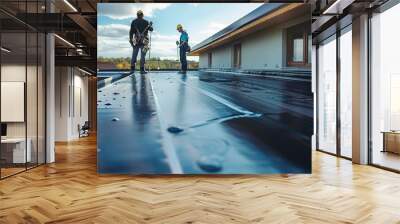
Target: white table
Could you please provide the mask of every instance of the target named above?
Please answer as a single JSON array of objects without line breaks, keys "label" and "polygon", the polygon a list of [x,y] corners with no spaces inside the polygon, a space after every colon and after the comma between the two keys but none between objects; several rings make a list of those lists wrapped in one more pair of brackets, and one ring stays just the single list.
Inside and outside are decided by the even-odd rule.
[{"label": "white table", "polygon": [[7,147],[11,145],[13,146],[13,163],[20,163],[31,162],[31,139],[26,139],[27,144],[26,151],[25,150],[25,138],[4,138],[6,139],[1,139],[1,144],[3,145],[7,145]]}]

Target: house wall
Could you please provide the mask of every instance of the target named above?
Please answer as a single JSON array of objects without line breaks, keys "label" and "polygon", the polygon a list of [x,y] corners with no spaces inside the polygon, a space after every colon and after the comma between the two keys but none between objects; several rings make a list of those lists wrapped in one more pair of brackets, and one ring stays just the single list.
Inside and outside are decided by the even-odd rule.
[{"label": "house wall", "polygon": [[232,45],[226,45],[228,46],[223,46],[216,49],[212,52],[212,68],[231,68],[232,66]]},{"label": "house wall", "polygon": [[275,28],[256,33],[245,38],[242,42],[242,62],[241,69],[279,69],[283,67],[282,57],[283,51],[283,32],[282,28]]},{"label": "house wall", "polygon": [[[216,48],[211,51],[212,55],[212,64],[211,68],[231,68],[232,66],[232,56],[233,52],[232,44]],[[199,58],[199,67],[202,68],[208,68],[209,64],[208,63],[208,53],[204,53],[206,54],[201,54]]]},{"label": "house wall", "polygon": [[207,68],[208,66],[208,56],[205,52],[205,54],[201,54],[199,57],[199,68],[202,69]]},{"label": "house wall", "polygon": [[265,70],[274,69],[280,69],[286,67],[286,29],[309,20],[309,15],[305,15],[271,27],[266,28],[260,31],[253,33],[242,38],[231,42],[223,46],[218,47],[205,52],[199,56],[199,68],[208,68],[208,53],[212,52],[212,68],[233,68],[233,46],[237,43],[241,43],[241,55],[242,53],[241,69],[261,69]]}]

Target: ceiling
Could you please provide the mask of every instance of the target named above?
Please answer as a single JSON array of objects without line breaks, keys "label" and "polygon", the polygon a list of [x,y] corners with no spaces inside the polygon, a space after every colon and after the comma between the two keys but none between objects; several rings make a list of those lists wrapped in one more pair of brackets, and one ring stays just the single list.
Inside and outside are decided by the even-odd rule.
[{"label": "ceiling", "polygon": [[[55,43],[56,65],[68,65],[79,66],[92,72],[96,71],[96,48],[97,42],[96,37],[97,17],[96,4],[101,1],[95,0],[0,0],[0,20],[1,28],[4,38],[3,46],[13,49],[15,55],[24,53],[22,50],[25,45],[25,31],[38,33],[49,32],[57,34],[55,38]],[[30,47],[32,45],[28,45],[28,52]]]}]

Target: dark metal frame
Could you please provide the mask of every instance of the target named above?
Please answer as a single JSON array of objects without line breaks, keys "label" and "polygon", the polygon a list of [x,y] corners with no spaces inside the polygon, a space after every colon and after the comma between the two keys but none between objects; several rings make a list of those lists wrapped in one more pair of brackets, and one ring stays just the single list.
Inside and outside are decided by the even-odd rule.
[{"label": "dark metal frame", "polygon": [[340,89],[341,81],[341,67],[340,63],[341,59],[340,51],[341,39],[340,41],[341,34],[341,30],[337,30],[336,33],[336,154],[341,157],[341,104],[341,87]]},{"label": "dark metal frame", "polygon": [[372,108],[372,99],[371,95],[372,91],[372,82],[371,84],[372,74],[371,56],[372,54],[372,43],[371,38],[372,40],[371,25],[372,14],[370,11],[368,14],[368,32],[367,36],[368,40],[367,46],[368,44],[368,51],[367,55],[368,67],[367,71],[368,73],[367,78],[368,88],[367,93],[368,91],[367,108],[368,106],[367,118],[368,122],[367,127],[368,138],[367,136],[368,146],[368,155],[367,162],[372,165],[372,155],[373,151],[372,138],[372,112],[371,114]]},{"label": "dark metal frame", "polygon": [[[308,40],[310,32],[311,32],[307,27],[311,24],[305,22],[304,23],[300,23],[286,29],[285,28],[284,40],[283,40],[286,45],[285,46],[285,52],[284,52],[286,59],[285,57],[286,65],[289,67],[302,67],[307,68],[311,67],[311,63],[308,59],[309,54],[308,49],[312,46],[307,46],[309,45],[309,41]],[[303,40],[303,61],[296,62],[292,60],[293,54],[293,35],[296,31],[301,32]],[[305,26],[307,29],[305,30],[304,31]]]},{"label": "dark metal frame", "polygon": [[[349,24],[341,28],[338,27],[335,33],[318,42],[316,46],[316,140],[316,150],[325,153],[342,158],[349,160],[352,160],[352,158],[342,155],[341,150],[341,118],[340,114],[341,110],[340,105],[341,101],[340,92],[341,91],[340,86],[341,77],[340,52],[340,37],[344,34],[342,31],[348,28],[352,24]],[[334,36],[335,34],[335,38],[330,41],[336,41],[336,100],[336,153],[329,152],[319,148],[319,130],[320,132],[319,123],[319,109],[320,111],[319,104],[319,47],[322,42],[326,41]]]}]

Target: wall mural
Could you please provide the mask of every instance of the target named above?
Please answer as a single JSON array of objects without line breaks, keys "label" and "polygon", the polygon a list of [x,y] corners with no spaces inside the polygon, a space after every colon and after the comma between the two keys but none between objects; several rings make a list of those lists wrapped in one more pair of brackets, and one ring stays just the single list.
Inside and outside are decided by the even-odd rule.
[{"label": "wall mural", "polygon": [[102,174],[112,173],[125,174],[252,174],[311,173],[311,137],[313,130],[313,97],[311,91],[311,48],[309,39],[311,30],[310,6],[306,4],[256,3],[221,3],[217,4],[197,3],[99,3],[98,9],[98,172]]}]

